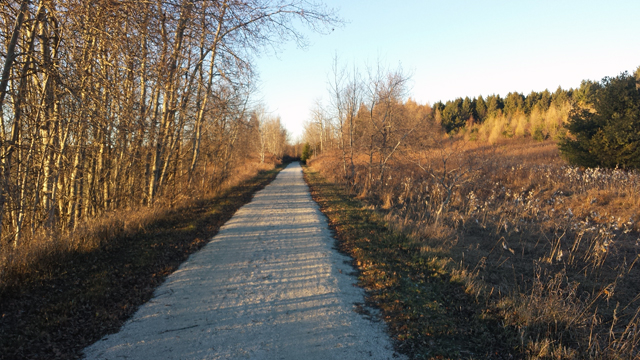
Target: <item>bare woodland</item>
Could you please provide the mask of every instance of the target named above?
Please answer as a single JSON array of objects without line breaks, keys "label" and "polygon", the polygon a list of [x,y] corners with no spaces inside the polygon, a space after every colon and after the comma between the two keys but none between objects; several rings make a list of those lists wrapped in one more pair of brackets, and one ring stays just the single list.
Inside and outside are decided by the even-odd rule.
[{"label": "bare woodland", "polygon": [[279,121],[255,110],[249,99],[256,79],[250,61],[259,51],[270,51],[283,41],[290,40],[303,44],[300,25],[322,32],[337,21],[323,6],[299,0],[202,1],[174,0],[130,1],[69,0],[3,1],[0,7],[0,58],[2,69],[0,85],[1,156],[0,187],[0,247],[19,248],[24,239],[40,234],[56,234],[71,231],[82,222],[113,210],[152,205],[162,198],[208,189],[220,185],[238,163],[254,157],[264,161],[265,153],[282,156],[286,134]]},{"label": "bare woodland", "polygon": [[[328,151],[339,151],[343,178],[352,187],[357,183],[367,192],[373,189],[380,190],[384,189],[389,169],[388,163],[400,152],[410,147],[420,146],[426,139],[432,139],[434,134],[440,134],[439,128],[432,120],[432,113],[430,105],[421,105],[408,98],[410,76],[403,71],[401,67],[394,69],[388,68],[380,64],[367,69],[365,76],[356,68],[350,70],[344,66],[335,58],[328,81],[329,100],[325,104],[319,100],[311,112],[310,120],[306,123],[302,140],[312,145],[314,154],[318,155]],[[366,176],[358,178],[356,171],[357,157],[366,157]]]}]

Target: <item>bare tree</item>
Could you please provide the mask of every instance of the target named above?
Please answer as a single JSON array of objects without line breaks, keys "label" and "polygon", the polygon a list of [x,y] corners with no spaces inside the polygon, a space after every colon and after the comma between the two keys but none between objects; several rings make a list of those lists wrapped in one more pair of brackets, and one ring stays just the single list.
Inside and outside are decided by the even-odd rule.
[{"label": "bare tree", "polygon": [[369,125],[369,152],[368,181],[371,186],[373,182],[373,176],[374,158],[377,157],[379,174],[378,181],[380,186],[384,188],[387,166],[388,162],[407,138],[425,119],[409,119],[402,104],[406,96],[409,77],[403,73],[401,69],[393,71],[386,71],[379,64],[376,69],[369,69],[367,85],[367,106],[368,112],[367,116]]},{"label": "bare tree", "polygon": [[282,157],[287,143],[287,133],[280,121],[280,117],[272,115],[266,111],[264,105],[259,105],[254,111],[253,116],[255,120],[258,143],[258,152],[260,157],[261,163],[264,163],[266,154],[269,153],[277,157]]},{"label": "bare tree", "polygon": [[314,147],[320,146],[319,152],[322,153],[325,149],[328,132],[330,128],[330,120],[326,113],[326,112],[322,105],[321,100],[317,99],[311,111],[311,121],[305,129],[306,133],[307,142],[314,144]]},{"label": "bare tree", "polygon": [[[159,197],[171,198],[185,190],[196,191],[195,185],[215,187],[230,173],[238,156],[248,148],[237,145],[260,141],[251,135],[248,100],[253,90],[252,56],[289,40],[304,44],[298,23],[322,33],[340,21],[320,3],[298,0],[201,1],[183,0],[172,1],[110,2],[75,0],[6,0],[0,15],[0,122],[0,247],[10,242],[17,248],[25,236],[46,229],[49,234],[74,230],[85,220],[112,210],[155,203]],[[286,137],[281,125],[270,139],[269,152],[282,156]]]},{"label": "bare tree", "polygon": [[334,55],[330,78],[328,82],[329,91],[331,95],[330,102],[333,118],[338,130],[339,147],[341,151],[343,168],[343,176],[347,179],[347,152],[345,140],[346,136],[346,128],[347,106],[344,92],[348,76],[346,69],[339,64],[337,55]]}]

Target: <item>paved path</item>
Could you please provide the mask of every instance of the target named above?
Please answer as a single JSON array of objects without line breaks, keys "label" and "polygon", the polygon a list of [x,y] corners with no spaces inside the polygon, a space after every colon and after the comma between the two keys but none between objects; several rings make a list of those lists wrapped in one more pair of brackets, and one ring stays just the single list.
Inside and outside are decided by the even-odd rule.
[{"label": "paved path", "polygon": [[333,250],[334,241],[328,229],[326,219],[312,199],[302,176],[301,167],[295,162],[281,172],[271,184],[256,194],[252,202],[244,206],[221,228],[219,233],[200,251],[194,254],[156,290],[153,298],[139,309],[118,333],[106,337],[85,349],[86,359],[372,359],[387,359],[395,357],[388,335],[384,331],[384,323],[370,320],[355,312],[355,303],[363,303],[363,291],[355,286],[356,277],[348,274],[354,270],[348,265],[349,258]]}]

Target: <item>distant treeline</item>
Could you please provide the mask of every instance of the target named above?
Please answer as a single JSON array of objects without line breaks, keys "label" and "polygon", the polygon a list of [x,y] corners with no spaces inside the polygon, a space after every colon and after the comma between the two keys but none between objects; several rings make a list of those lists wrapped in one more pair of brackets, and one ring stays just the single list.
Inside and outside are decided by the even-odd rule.
[{"label": "distant treeline", "polygon": [[[383,162],[377,165],[381,170],[397,149],[415,149],[429,137],[440,132],[460,136],[472,141],[485,141],[492,143],[505,138],[531,138],[538,141],[552,139],[559,142],[562,155],[573,164],[591,167],[609,167],[638,168],[640,156],[640,114],[640,66],[633,75],[625,72],[614,78],[606,77],[600,81],[583,80],[578,88],[563,89],[559,86],[554,93],[547,90],[527,94],[512,92],[503,98],[499,95],[458,98],[444,103],[440,101],[430,105],[417,103],[407,96],[406,90],[395,83],[403,84],[407,77],[392,73],[365,80],[357,73],[345,75],[345,70],[338,71],[339,88],[334,89],[330,103],[325,106],[319,105],[312,113],[312,120],[307,123],[303,140],[307,143],[315,156],[327,149],[341,148],[343,155],[343,170],[348,177],[347,165],[358,152],[366,153],[370,159],[370,182],[374,172],[373,159],[379,155]],[[393,80],[399,76],[403,81]],[[345,81],[350,75],[354,79]]]},{"label": "distant treeline", "polygon": [[523,115],[530,115],[536,110],[541,113],[547,112],[553,106],[560,111],[568,103],[588,104],[601,84],[588,80],[583,80],[579,88],[566,90],[559,87],[552,93],[546,89],[540,92],[533,91],[527,95],[516,92],[510,92],[504,99],[499,95],[490,95],[485,98],[481,95],[472,99],[468,97],[460,98],[444,103],[440,101],[433,104],[433,109],[437,118],[448,133],[455,132],[466,126],[485,122],[488,118],[500,115],[508,116]]}]

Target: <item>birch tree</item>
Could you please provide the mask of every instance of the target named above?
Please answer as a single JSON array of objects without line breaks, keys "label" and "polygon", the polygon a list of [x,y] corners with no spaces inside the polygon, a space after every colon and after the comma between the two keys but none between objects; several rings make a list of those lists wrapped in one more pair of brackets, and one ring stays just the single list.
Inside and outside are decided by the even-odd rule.
[{"label": "birch tree", "polygon": [[[187,191],[199,191],[219,185],[233,169],[235,159],[246,150],[237,144],[260,141],[250,134],[250,99],[254,86],[253,57],[288,40],[304,46],[299,24],[323,33],[339,22],[332,12],[319,3],[297,0],[202,1],[184,0],[171,1],[111,2],[92,0],[4,0],[0,17],[0,248],[10,243],[14,248],[39,233],[56,234],[75,230],[89,219],[114,210],[144,205],[154,206],[159,198],[170,198]],[[285,137],[280,126],[280,133],[272,138],[270,151],[282,156],[284,147],[278,142]]]}]

